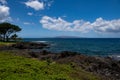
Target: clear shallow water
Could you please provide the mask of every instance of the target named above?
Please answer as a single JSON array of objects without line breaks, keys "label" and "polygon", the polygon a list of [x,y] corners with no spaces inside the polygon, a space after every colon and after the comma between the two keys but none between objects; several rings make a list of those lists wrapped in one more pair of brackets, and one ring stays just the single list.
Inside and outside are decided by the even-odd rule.
[{"label": "clear shallow water", "polygon": [[102,56],[111,55],[120,55],[120,37],[119,39],[117,38],[73,38],[69,39],[55,38],[25,38],[24,41],[39,41],[37,42],[42,41],[44,42],[45,41],[51,44],[52,44],[50,48],[47,50],[55,52],[68,51],[78,52],[89,55],[98,55]]}]

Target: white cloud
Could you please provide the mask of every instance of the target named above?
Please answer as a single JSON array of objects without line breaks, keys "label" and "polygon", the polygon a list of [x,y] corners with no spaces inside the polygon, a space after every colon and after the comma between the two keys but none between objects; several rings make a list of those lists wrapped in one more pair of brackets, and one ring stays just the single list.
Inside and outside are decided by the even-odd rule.
[{"label": "white cloud", "polygon": [[94,30],[98,32],[105,32],[112,33],[116,33],[120,32],[120,19],[113,20],[107,21],[109,20],[105,20],[101,18],[97,18],[99,19],[95,19],[97,20],[90,25],[94,26]]},{"label": "white cloud", "polygon": [[49,29],[51,30],[66,31],[76,31],[85,33],[90,31],[92,30],[96,32],[100,32],[113,33],[120,32],[120,19],[114,20],[112,20],[108,21],[101,18],[98,18],[92,23],[88,21],[80,20],[75,20],[72,22],[70,22],[66,21],[59,17],[60,18],[52,18],[47,16],[43,16],[41,20],[40,21],[41,25],[42,23],[43,28]]},{"label": "white cloud", "polygon": [[30,0],[26,2],[25,1],[25,5],[32,8],[36,10],[40,10],[44,9],[44,3],[43,2],[39,2],[39,0]]},{"label": "white cloud", "polygon": [[72,22],[68,22],[62,19],[63,18],[59,18],[55,19],[57,18],[53,18],[46,16],[42,17],[42,19],[40,21],[40,22],[43,26],[43,28],[55,30],[64,31],[74,31],[85,32],[83,33],[90,31],[88,30],[92,29],[92,25],[91,27],[90,22],[86,22],[82,20],[76,20]]},{"label": "white cloud", "polygon": [[30,12],[26,13],[30,16],[32,16],[34,14]]},{"label": "white cloud", "polygon": [[0,0],[0,3],[3,4],[7,4],[7,1],[5,0]]},{"label": "white cloud", "polygon": [[0,5],[0,22],[3,22],[11,20],[11,18],[9,16],[10,12],[9,14],[9,10],[10,8],[4,5]]}]

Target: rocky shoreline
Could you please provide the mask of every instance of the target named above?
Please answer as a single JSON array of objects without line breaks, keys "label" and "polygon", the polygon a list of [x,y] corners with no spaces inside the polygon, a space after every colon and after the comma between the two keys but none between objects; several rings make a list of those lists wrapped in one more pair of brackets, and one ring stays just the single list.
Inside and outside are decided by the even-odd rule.
[{"label": "rocky shoreline", "polygon": [[29,42],[18,42],[18,43],[7,46],[0,46],[0,50],[10,50],[21,49],[19,50],[24,49],[38,49],[49,48],[50,44],[43,43]]},{"label": "rocky shoreline", "polygon": [[27,51],[24,53],[18,54],[16,55],[20,55],[25,56],[26,54],[26,57],[33,58],[35,58],[39,60],[46,60],[50,62],[56,62],[62,64],[69,64],[73,67],[79,67],[86,71],[91,72],[95,74],[99,75],[103,78],[104,78],[103,80],[107,79],[110,80],[119,80],[120,78],[120,61],[113,60],[112,58],[108,57],[96,57],[83,55],[79,53],[74,52],[70,52],[66,51],[59,53],[54,53],[44,50],[40,52],[33,52]]},{"label": "rocky shoreline", "polygon": [[73,68],[75,67],[79,67],[86,71],[91,72],[94,74],[96,74],[102,77],[103,79],[104,80],[120,80],[120,61],[115,60],[110,57],[102,57],[92,56],[88,56],[75,52],[63,51],[65,52],[55,53],[44,50],[42,50],[38,52],[34,52],[29,49],[40,49],[47,48],[51,45],[43,43],[35,43],[25,42],[21,42],[23,43],[12,44],[14,45],[0,47],[0,50],[8,50],[12,51],[17,55],[26,57],[31,58],[35,58],[39,60],[47,60],[49,62],[55,62],[63,64],[70,64]]}]

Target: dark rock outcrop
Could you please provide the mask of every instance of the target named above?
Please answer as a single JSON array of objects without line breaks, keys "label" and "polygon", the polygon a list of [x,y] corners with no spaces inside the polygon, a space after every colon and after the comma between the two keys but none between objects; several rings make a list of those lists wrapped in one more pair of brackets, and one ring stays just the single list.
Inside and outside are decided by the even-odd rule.
[{"label": "dark rock outcrop", "polygon": [[20,43],[16,43],[8,46],[2,46],[1,45],[0,50],[9,50],[22,49],[38,49],[49,48],[50,45],[46,43],[42,43],[28,42],[18,42]]},{"label": "dark rock outcrop", "polygon": [[39,43],[29,42],[22,42],[15,44],[11,46],[11,47],[19,49],[41,49],[45,47],[48,47],[48,44],[43,43]]}]

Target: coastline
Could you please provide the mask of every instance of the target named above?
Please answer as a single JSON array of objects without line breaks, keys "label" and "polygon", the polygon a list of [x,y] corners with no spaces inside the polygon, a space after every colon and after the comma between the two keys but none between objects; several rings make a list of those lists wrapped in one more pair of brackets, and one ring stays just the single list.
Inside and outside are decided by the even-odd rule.
[{"label": "coastline", "polygon": [[[116,79],[114,80],[120,79],[120,69],[119,71],[120,65],[120,61],[112,58],[111,56],[104,57],[96,56],[90,56],[75,52],[65,51],[58,53],[52,52],[45,50],[42,49],[45,48],[49,48],[50,46],[49,44],[41,43],[37,44],[39,43],[29,42],[20,42],[22,43],[13,44],[9,46],[4,46],[2,50],[2,48],[0,48],[0,51],[11,51],[16,54],[14,55],[21,56],[29,58],[33,58],[37,59],[41,61],[42,60],[50,60],[48,61],[52,62],[50,61],[55,62],[62,64],[67,64],[74,63],[73,67],[79,67],[86,71],[91,72],[95,74],[99,75],[105,78],[109,77],[107,78],[111,80],[112,80]],[[31,49],[39,49],[42,51],[37,52],[31,51]]]},{"label": "coastline", "polygon": [[22,40],[27,41],[38,41],[36,42],[41,41],[48,41],[45,43],[49,43],[52,47],[49,48],[49,51],[56,52],[66,51],[70,51],[82,53],[86,55],[91,55],[95,56],[93,55],[103,56],[114,55],[112,54],[117,55],[119,55],[120,53],[120,47],[119,49],[120,43],[119,44],[120,40],[119,38],[112,39],[114,38],[99,38],[101,39],[97,38],[30,38],[26,39],[26,38]]},{"label": "coastline", "polygon": [[22,41],[24,42],[20,42],[14,43],[16,42],[11,43],[13,42],[3,44],[5,43],[3,42],[4,43],[0,43],[1,45],[0,46],[0,50],[28,50],[32,52],[40,53],[41,51],[45,51],[56,54],[59,54],[63,52],[70,52],[80,54],[87,56],[96,57],[100,57],[104,58],[108,57],[114,60],[120,61],[120,55],[115,54],[113,55],[103,55],[105,56],[99,55],[89,55],[78,52],[72,51],[66,51],[68,50],[59,52],[52,51],[46,50],[48,49],[53,46],[51,45],[53,44],[48,43],[50,42],[44,41]]}]

